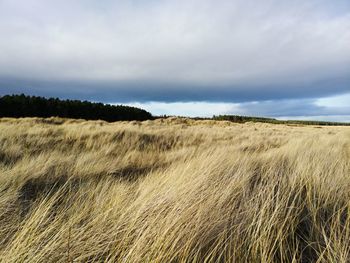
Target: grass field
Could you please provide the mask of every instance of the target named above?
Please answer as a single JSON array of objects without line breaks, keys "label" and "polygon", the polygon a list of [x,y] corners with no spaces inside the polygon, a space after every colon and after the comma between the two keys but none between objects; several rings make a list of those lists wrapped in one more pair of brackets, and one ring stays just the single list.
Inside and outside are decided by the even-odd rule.
[{"label": "grass field", "polygon": [[255,262],[350,262],[350,127],[327,127],[254,123],[237,124],[233,123],[170,118],[152,121],[109,123],[98,121],[29,118],[25,119],[4,119],[0,120],[0,262]]}]

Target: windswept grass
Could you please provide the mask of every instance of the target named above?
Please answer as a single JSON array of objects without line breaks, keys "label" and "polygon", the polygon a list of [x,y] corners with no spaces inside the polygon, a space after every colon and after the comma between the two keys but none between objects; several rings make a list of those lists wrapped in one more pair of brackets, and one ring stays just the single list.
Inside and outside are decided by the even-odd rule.
[{"label": "windswept grass", "polygon": [[0,119],[0,262],[268,262],[350,262],[350,127],[289,126],[257,123],[236,124],[228,122],[200,121],[173,118],[141,122],[108,123],[100,121],[88,121],[57,119]]}]

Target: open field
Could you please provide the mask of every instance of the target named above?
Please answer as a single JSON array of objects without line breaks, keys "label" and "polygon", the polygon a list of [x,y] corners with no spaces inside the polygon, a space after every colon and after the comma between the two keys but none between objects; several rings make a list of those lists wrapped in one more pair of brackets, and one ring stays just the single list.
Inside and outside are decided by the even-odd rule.
[{"label": "open field", "polygon": [[240,262],[350,262],[350,127],[327,127],[254,123],[237,124],[228,122],[198,121],[183,119],[159,119],[154,121],[109,123],[98,121],[29,118],[25,119],[0,119],[0,262]]}]

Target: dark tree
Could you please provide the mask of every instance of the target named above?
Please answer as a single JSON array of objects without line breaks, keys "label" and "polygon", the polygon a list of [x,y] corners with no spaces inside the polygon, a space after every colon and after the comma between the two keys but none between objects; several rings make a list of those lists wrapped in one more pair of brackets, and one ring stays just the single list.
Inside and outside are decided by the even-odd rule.
[{"label": "dark tree", "polygon": [[0,97],[0,117],[54,117],[77,118],[89,120],[103,120],[111,122],[116,121],[124,121],[137,120],[141,121],[146,120],[153,119],[153,116],[148,112],[139,108],[120,105],[112,105],[100,103],[94,103],[86,101],[72,100],[61,100],[57,98],[48,98],[33,96],[26,96],[22,94],[20,95],[7,95]]}]

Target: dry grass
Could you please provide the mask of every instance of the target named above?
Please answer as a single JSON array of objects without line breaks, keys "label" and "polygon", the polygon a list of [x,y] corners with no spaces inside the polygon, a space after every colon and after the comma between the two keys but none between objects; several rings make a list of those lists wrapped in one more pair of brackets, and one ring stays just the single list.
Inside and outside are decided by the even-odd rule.
[{"label": "dry grass", "polygon": [[181,119],[171,119],[141,122],[109,123],[94,121],[35,119],[0,119],[0,262],[246,262],[350,262],[350,127],[304,127],[249,123],[245,124]]}]

